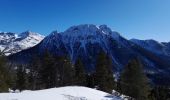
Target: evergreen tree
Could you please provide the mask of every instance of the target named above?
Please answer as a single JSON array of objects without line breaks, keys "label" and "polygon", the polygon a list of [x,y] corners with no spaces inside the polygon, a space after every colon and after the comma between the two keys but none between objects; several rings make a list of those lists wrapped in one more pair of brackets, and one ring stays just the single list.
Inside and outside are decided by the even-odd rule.
[{"label": "evergreen tree", "polygon": [[93,74],[86,74],[86,79],[87,87],[94,88],[95,88],[95,73],[91,73]]},{"label": "evergreen tree", "polygon": [[16,89],[19,89],[21,91],[25,89],[27,89],[27,76],[25,66],[21,65],[20,64],[17,68],[16,73]]},{"label": "evergreen tree", "polygon": [[133,59],[133,60],[129,62],[121,74],[120,77],[121,90],[123,94],[127,95],[134,98],[138,100],[147,100],[149,91],[148,81],[147,78],[144,73],[142,67],[143,69],[143,67],[139,60],[137,59]]},{"label": "evergreen tree", "polygon": [[54,58],[47,50],[42,58],[41,63],[41,64],[38,70],[39,77],[40,87],[41,88],[51,88],[55,86],[54,80],[55,78],[55,69],[54,62]]},{"label": "evergreen tree", "polygon": [[103,91],[111,93],[114,87],[114,80],[112,68],[112,62],[110,58],[103,52],[102,52],[98,55],[96,65],[96,71],[95,75],[96,79],[95,82],[98,87],[98,89]]},{"label": "evergreen tree", "polygon": [[80,59],[76,59],[78,60],[76,61],[74,66],[75,68],[75,81],[76,85],[83,86],[87,85],[86,84],[86,76],[83,64],[81,60]]},{"label": "evergreen tree", "polygon": [[41,62],[38,68],[37,67],[38,76],[37,74],[38,83],[37,81],[38,85],[35,87],[38,87],[38,89],[49,88],[56,87],[60,86],[73,85],[74,81],[75,71],[74,72],[74,67],[71,62],[67,57],[61,56],[55,56],[55,57],[51,55],[47,50],[44,55],[41,59],[40,62]]},{"label": "evergreen tree", "polygon": [[39,83],[38,76],[39,78],[38,74],[39,76],[38,69],[41,68],[41,62],[39,57],[35,56],[31,62],[30,61],[29,68],[30,70],[28,74],[28,85],[29,89],[33,90],[38,89],[42,89],[39,87]]},{"label": "evergreen tree", "polygon": [[170,98],[170,91],[169,87],[163,86],[155,86],[152,90],[149,96],[150,98],[150,100],[169,100]]},{"label": "evergreen tree", "polygon": [[7,61],[4,55],[2,55],[4,54],[0,52],[0,92],[4,92],[8,91],[8,89],[10,86],[11,80],[10,71],[8,70],[8,66]]},{"label": "evergreen tree", "polygon": [[61,65],[59,69],[60,73],[60,79],[59,77],[60,81],[61,84],[59,85],[63,86],[74,85],[75,78],[74,80],[75,72],[74,67],[71,62],[67,57],[65,58],[64,56],[62,60],[61,58]]}]

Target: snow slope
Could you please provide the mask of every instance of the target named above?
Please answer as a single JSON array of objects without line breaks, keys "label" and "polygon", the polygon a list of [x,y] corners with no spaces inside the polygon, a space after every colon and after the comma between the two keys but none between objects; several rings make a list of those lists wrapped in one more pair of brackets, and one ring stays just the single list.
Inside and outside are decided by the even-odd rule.
[{"label": "snow slope", "polygon": [[71,86],[67,86],[69,87],[53,88],[44,90],[34,91],[24,91],[20,93],[1,93],[0,96],[0,100],[123,100],[119,97],[113,96],[109,96],[111,95],[104,92],[89,88],[85,87]]},{"label": "snow slope", "polygon": [[144,48],[157,54],[168,56],[170,56],[170,48],[168,44],[169,43],[163,42],[159,42],[155,40],[149,39],[151,40],[144,40],[134,39],[129,40],[136,44]]},{"label": "snow slope", "polygon": [[44,36],[40,35],[40,34],[28,31],[18,34],[9,32],[1,32],[0,35],[0,51],[1,51],[5,53],[5,55],[9,55],[13,53],[19,52],[20,51],[34,46],[39,43],[43,38],[44,40]]}]

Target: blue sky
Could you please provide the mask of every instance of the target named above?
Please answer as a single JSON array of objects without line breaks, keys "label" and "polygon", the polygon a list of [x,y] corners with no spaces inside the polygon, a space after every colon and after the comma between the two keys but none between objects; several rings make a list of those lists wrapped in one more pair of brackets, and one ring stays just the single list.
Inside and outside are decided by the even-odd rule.
[{"label": "blue sky", "polygon": [[121,33],[121,35],[129,39],[131,38],[146,39],[155,39],[159,41],[170,41],[170,0],[0,0],[0,30],[3,31],[17,32],[18,33],[28,30],[41,33],[41,34],[48,35],[51,31],[58,30],[59,32],[63,31],[73,25],[86,24],[97,24],[95,25],[105,24],[112,28],[112,29],[117,31]]}]

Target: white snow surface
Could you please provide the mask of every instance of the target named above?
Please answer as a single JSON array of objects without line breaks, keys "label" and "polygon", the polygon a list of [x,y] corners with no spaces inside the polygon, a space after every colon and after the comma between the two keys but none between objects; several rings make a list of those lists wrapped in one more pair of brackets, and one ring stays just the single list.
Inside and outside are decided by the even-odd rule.
[{"label": "white snow surface", "polygon": [[1,32],[0,35],[0,51],[4,52],[6,54],[4,55],[9,55],[13,53],[16,53],[20,51],[34,46],[40,42],[41,42],[42,38],[43,40],[44,38],[45,37],[37,33],[29,31],[27,31],[19,34],[8,32]]},{"label": "white snow surface", "polygon": [[44,90],[32,91],[24,91],[20,93],[0,93],[0,100],[123,100],[120,97],[112,96],[109,94],[104,92],[89,88],[85,87],[73,86],[66,86],[68,87],[53,88]]}]

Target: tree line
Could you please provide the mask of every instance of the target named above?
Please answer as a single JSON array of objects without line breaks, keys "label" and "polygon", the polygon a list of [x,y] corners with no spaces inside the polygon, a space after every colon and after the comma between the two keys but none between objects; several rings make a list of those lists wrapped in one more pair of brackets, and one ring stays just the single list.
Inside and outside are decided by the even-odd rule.
[{"label": "tree line", "polygon": [[131,97],[132,100],[134,99],[139,100],[167,100],[170,96],[170,91],[168,87],[156,86],[150,86],[149,81],[149,80],[146,76],[143,71],[143,66],[138,58],[134,59],[131,60],[124,68],[120,73],[120,77],[113,77],[114,73],[112,67],[113,65],[111,60],[109,56],[105,54],[105,52],[101,51],[98,55],[96,59],[95,72],[91,73],[86,72],[85,67],[81,59],[82,58],[77,58],[77,59],[74,64],[73,64],[69,58],[70,57],[62,56],[54,56],[49,53],[50,52],[45,52],[43,56],[40,57],[36,56],[34,58],[29,64],[20,64],[18,65],[9,63],[6,58],[1,52],[0,55],[0,92],[6,92],[10,88],[14,90],[19,89],[20,91],[28,89],[31,90],[47,89],[49,88],[65,86],[84,86],[97,89],[103,91],[110,93],[112,93],[113,89],[121,93]]}]

